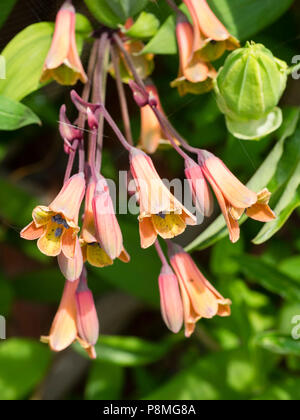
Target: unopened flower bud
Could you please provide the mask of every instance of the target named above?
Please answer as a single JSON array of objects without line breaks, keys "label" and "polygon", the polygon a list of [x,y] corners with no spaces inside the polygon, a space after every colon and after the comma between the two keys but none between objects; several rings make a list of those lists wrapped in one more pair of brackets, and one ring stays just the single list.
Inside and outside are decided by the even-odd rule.
[{"label": "unopened flower bud", "polygon": [[282,124],[282,112],[277,106],[280,99],[286,87],[287,79],[287,64],[273,56],[272,52],[266,48],[261,44],[257,44],[253,43],[247,43],[245,48],[241,48],[231,53],[227,59],[223,68],[221,69],[215,82],[215,90],[217,97],[217,102],[220,109],[225,115],[228,128],[231,133],[235,136],[242,139],[258,139],[276,130]]}]

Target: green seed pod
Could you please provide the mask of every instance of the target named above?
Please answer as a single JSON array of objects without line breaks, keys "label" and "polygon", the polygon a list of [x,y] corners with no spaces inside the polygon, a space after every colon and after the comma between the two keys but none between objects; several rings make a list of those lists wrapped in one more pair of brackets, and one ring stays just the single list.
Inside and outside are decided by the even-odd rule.
[{"label": "green seed pod", "polygon": [[280,99],[286,87],[287,81],[287,73],[288,67],[286,63],[274,57],[271,51],[266,48],[261,44],[252,43],[246,43],[246,47],[236,50],[229,55],[225,62],[224,67],[220,69],[219,73],[214,86],[217,97],[217,102],[220,109],[225,115],[228,128],[236,137],[244,139],[253,139],[260,138],[277,129],[282,124],[282,112],[277,106]]}]

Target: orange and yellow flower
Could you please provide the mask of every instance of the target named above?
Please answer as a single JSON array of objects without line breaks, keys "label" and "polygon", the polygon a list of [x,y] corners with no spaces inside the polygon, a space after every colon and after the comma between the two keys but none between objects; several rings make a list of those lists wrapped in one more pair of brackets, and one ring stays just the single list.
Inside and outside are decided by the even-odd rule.
[{"label": "orange and yellow flower", "polygon": [[210,319],[217,315],[223,317],[230,316],[231,312],[230,308],[231,302],[229,299],[225,299],[208,281],[202,274],[194,262],[190,255],[185,252],[180,246],[172,244],[169,249],[171,264],[176,274],[179,281],[183,305],[185,329],[185,336],[190,337],[194,331],[197,321],[203,318]]},{"label": "orange and yellow flower", "polygon": [[92,359],[96,358],[94,346],[97,340],[99,332],[99,324],[93,299],[90,292],[87,294],[88,289],[83,291],[79,286],[82,280],[78,279],[74,282],[66,281],[60,305],[52,324],[49,336],[45,336],[41,337],[41,342],[49,344],[52,351],[59,352],[65,349],[77,340],[87,352]]},{"label": "orange and yellow flower", "polygon": [[98,186],[98,190],[95,204],[94,201],[96,195],[97,183],[92,178],[87,188],[83,226],[80,240],[82,248],[83,257],[92,265],[99,268],[102,268],[113,264],[113,260],[117,258],[126,263],[130,262],[130,257],[124,248],[122,234],[114,212],[106,215],[105,219],[101,213],[101,208],[97,214],[97,209],[101,206],[101,202],[105,203],[112,209],[111,197],[110,199],[107,183],[103,177],[99,180],[104,190],[100,198],[99,193],[100,183]]},{"label": "orange and yellow flower", "polygon": [[179,76],[171,84],[172,87],[177,87],[180,95],[183,96],[188,93],[197,94],[201,94],[210,91],[213,87],[213,79],[217,76],[217,72],[210,63],[203,60],[198,52],[193,52],[194,42],[194,30],[192,25],[179,13],[176,28],[176,33],[179,51],[180,64],[179,69]]},{"label": "orange and yellow flower", "polygon": [[56,18],[55,30],[50,50],[44,64],[43,71],[41,78],[41,82],[45,82],[53,79],[63,85],[75,85],[79,79],[85,84],[88,80],[80,59],[77,48],[76,43],[75,29],[76,15],[74,7],[68,2],[66,2],[59,11]]},{"label": "orange and yellow flower", "polygon": [[239,220],[245,211],[248,216],[256,220],[263,222],[269,222],[275,219],[276,216],[269,206],[269,202],[271,194],[266,188],[257,194],[249,189],[236,178],[229,170],[222,161],[211,153],[206,151],[199,152],[199,164],[205,177],[208,181],[214,191],[227,224],[230,236],[231,242],[238,242],[240,235]]},{"label": "orange and yellow flower", "polygon": [[142,248],[149,248],[156,240],[158,235],[165,239],[169,239],[179,235],[185,231],[187,225],[196,225],[196,219],[174,196],[163,183],[156,170],[150,157],[140,150],[133,147],[130,153],[131,172],[135,181],[137,193],[139,197],[140,210],[139,221],[141,244]]},{"label": "orange and yellow flower", "polygon": [[70,178],[65,184],[59,194],[49,206],[39,206],[34,209],[32,214],[33,220],[30,224],[21,231],[21,237],[28,240],[34,240],[38,239],[37,245],[40,251],[46,255],[56,257],[62,252],[68,258],[74,258],[75,252],[77,235],[80,229],[78,225],[78,220],[80,208],[85,192],[85,180],[83,172]]},{"label": "orange and yellow flower", "polygon": [[187,7],[192,18],[193,22],[194,37],[193,42],[193,54],[198,54],[201,59],[208,62],[213,61],[221,57],[226,50],[233,50],[240,47],[239,41],[228,32],[228,31],[215,15],[208,5],[206,0],[183,0]]}]

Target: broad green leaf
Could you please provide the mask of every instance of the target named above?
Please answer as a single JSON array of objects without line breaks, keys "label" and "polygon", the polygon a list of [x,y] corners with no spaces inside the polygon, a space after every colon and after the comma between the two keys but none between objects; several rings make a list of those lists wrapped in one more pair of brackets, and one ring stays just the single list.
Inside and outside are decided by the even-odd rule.
[{"label": "broad green leaf", "polygon": [[8,17],[14,6],[17,0],[5,0],[5,1],[1,3],[1,7],[0,22],[0,27],[1,27]]},{"label": "broad green leaf", "polygon": [[31,109],[20,103],[13,100],[0,95],[0,130],[8,130],[6,131],[16,130],[22,127],[32,124],[41,124],[40,120],[37,116]]},{"label": "broad green leaf", "polygon": [[276,267],[261,260],[260,258],[248,255],[240,255],[238,260],[240,265],[240,269],[247,278],[254,281],[262,286],[266,289],[283,297],[284,298],[294,301],[300,300],[300,280],[296,281],[291,277],[279,271]]},{"label": "broad green leaf", "polygon": [[280,271],[290,276],[296,280],[300,278],[300,256],[296,255],[298,256],[295,256],[289,257],[280,262],[279,267]]},{"label": "broad green leaf", "polygon": [[[250,180],[247,185],[251,190],[258,192],[264,188],[269,184],[276,172],[277,167],[283,154],[285,141],[288,137],[292,136],[296,129],[300,114],[300,108],[292,108],[287,111],[284,122],[281,132],[280,130],[281,135],[280,139],[257,171]],[[228,231],[223,215],[220,215],[213,223],[190,244],[187,247],[187,251],[191,251],[194,249],[204,249],[214,244],[228,235]],[[240,223],[244,223],[247,218],[243,217]]]},{"label": "broad green leaf", "polygon": [[248,356],[239,350],[237,351],[220,352],[200,359],[190,367],[177,374],[163,385],[145,397],[148,400],[225,400],[240,399],[254,386],[255,380],[255,368]]},{"label": "broad green leaf", "polygon": [[148,2],[148,0],[89,0],[85,0],[86,5],[87,5],[91,12],[99,21],[108,26],[113,28],[117,28],[120,24],[124,24],[128,17],[133,17],[137,14],[142,10],[143,10]]},{"label": "broad green leaf", "polygon": [[160,54],[177,54],[177,44],[175,34],[175,18],[172,14],[163,24],[160,28],[157,33],[149,42],[141,52],[145,54],[149,53]]},{"label": "broad green leaf", "polygon": [[43,378],[51,360],[51,354],[49,349],[45,346],[35,341],[26,339],[11,338],[0,343],[0,369],[1,373],[0,382],[0,400],[19,400],[28,396]]},{"label": "broad green leaf", "polygon": [[[225,25],[231,34],[235,36],[242,41],[245,41],[278,19],[291,5],[294,0],[208,0],[209,4],[215,13]],[[146,47],[145,51],[157,54],[175,54],[174,44],[176,46],[175,25],[175,18],[168,18],[168,24],[162,26],[154,38],[149,43]],[[162,51],[160,43],[163,39],[164,48]]]},{"label": "broad green leaf", "polygon": [[154,14],[143,12],[139,15],[139,16],[135,23],[128,30],[124,30],[125,34],[132,38],[142,39],[146,39],[150,38],[155,35],[159,27],[159,21]]},{"label": "broad green leaf", "polygon": [[91,368],[85,390],[85,400],[116,400],[120,399],[122,389],[124,382],[124,368],[120,366],[115,364],[107,363],[100,361],[98,361],[93,363]]},{"label": "broad green leaf", "polygon": [[278,332],[265,332],[257,336],[255,340],[256,344],[265,349],[273,353],[281,355],[286,355],[284,356],[291,355],[300,356],[300,340],[295,340],[290,336],[284,335]]},{"label": "broad green leaf", "polygon": [[[124,336],[114,336],[102,335],[95,347],[99,360],[115,364],[121,366],[137,366],[149,364],[161,359],[168,351],[170,349],[171,341],[162,341],[158,344],[152,343],[151,342],[134,337]],[[85,352],[77,345],[74,347],[85,356]]]},{"label": "broad green leaf", "polygon": [[[23,30],[13,38],[5,48],[1,54],[6,59],[6,80],[0,80],[0,94],[14,100],[20,101],[26,96],[35,91],[41,87],[40,79],[44,63],[50,47],[54,28],[54,23],[46,22],[40,22],[29,26]],[[77,23],[78,27],[77,42],[79,52],[82,48],[84,39],[91,30],[90,22],[83,16],[77,15]]]}]

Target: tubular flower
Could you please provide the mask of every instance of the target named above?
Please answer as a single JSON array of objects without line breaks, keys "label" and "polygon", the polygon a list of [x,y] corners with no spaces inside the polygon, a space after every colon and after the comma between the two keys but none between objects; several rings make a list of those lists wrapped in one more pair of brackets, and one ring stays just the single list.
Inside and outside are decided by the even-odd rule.
[{"label": "tubular flower", "polygon": [[185,330],[185,336],[190,337],[194,331],[196,323],[199,319],[204,318],[210,319],[217,315],[223,317],[230,316],[231,311],[230,309],[231,301],[222,297],[218,291],[214,288],[202,274],[190,256],[178,245],[171,244],[169,248],[170,258],[171,264],[176,274],[179,281],[183,303]]},{"label": "tubular flower", "polygon": [[[77,292],[80,282],[79,278],[75,282],[66,281],[62,297],[59,308],[56,314],[51,327],[49,336],[42,336],[41,341],[49,345],[52,351],[59,352],[70,346],[76,339],[87,352],[91,358],[95,358],[96,354],[93,346],[95,343],[93,336],[92,343],[87,341],[88,335],[82,333],[82,321],[84,317],[94,324],[88,327],[96,331],[98,324],[98,319],[95,321],[95,309],[92,307],[90,297],[87,300],[86,296],[79,296],[80,303],[79,314],[77,301],[78,299]],[[89,310],[92,316],[86,316]]]},{"label": "tubular flower", "polygon": [[78,334],[79,336],[79,341],[84,348],[92,359],[96,359],[96,353],[94,347],[98,340],[99,334],[99,322],[92,292],[90,290],[87,285],[87,281],[85,272],[83,272],[76,292],[77,323]]},{"label": "tubular flower", "polygon": [[159,235],[163,238],[168,239],[179,235],[185,231],[187,225],[196,225],[196,218],[172,195],[159,176],[150,157],[140,150],[132,148],[130,154],[131,170],[136,186],[139,197],[140,209],[139,223],[142,248],[147,248],[153,244]]},{"label": "tubular flower", "polygon": [[180,63],[178,78],[174,80],[171,84],[172,87],[177,87],[180,95],[183,96],[188,93],[199,94],[210,91],[213,87],[213,81],[216,77],[217,73],[210,63],[205,62],[201,57],[199,53],[193,51],[194,39],[194,31],[192,25],[180,14],[178,17],[176,28],[176,33],[179,51]]},{"label": "tubular flower", "polygon": [[211,10],[206,0],[183,0],[187,7],[193,20],[194,32],[193,52],[198,53],[201,58],[206,61],[213,61],[221,57],[226,50],[233,50],[240,47],[240,43],[236,38],[232,36]]},{"label": "tubular flower", "polygon": [[195,162],[191,159],[185,161],[185,174],[190,186],[190,191],[191,189],[194,204],[200,214],[206,217],[210,217],[213,211],[214,205],[212,194],[208,186],[202,171],[201,167]]},{"label": "tubular flower", "polygon": [[268,205],[271,193],[266,189],[257,194],[241,183],[229,170],[222,161],[211,153],[206,151],[199,152],[199,164],[206,179],[207,179],[214,191],[225,219],[228,227],[231,242],[237,242],[240,236],[240,230],[238,221],[243,214],[245,210],[248,216],[256,220],[264,222],[268,222],[276,218],[275,214]]},{"label": "tubular flower", "polygon": [[75,252],[77,235],[80,229],[78,226],[78,220],[80,208],[85,192],[85,181],[83,172],[70,178],[65,184],[58,195],[48,207],[43,206],[39,206],[34,209],[32,214],[33,220],[30,224],[21,231],[21,237],[28,240],[34,240],[38,239],[37,245],[40,251],[46,255],[51,256],[58,256],[62,251],[67,258],[74,258]]},{"label": "tubular flower", "polygon": [[177,278],[169,265],[163,265],[159,278],[160,302],[161,311],[163,319],[166,325],[172,332],[177,333],[179,332],[182,326],[183,322],[183,307]]},{"label": "tubular flower", "polygon": [[[118,256],[118,250],[117,247],[111,255],[115,258],[111,258],[104,249],[98,238],[95,221],[97,217],[102,218],[101,214],[95,216],[94,207],[96,211],[100,202],[98,198],[93,206],[97,186],[95,181],[91,179],[87,188],[83,226],[80,240],[82,248],[83,257],[92,265],[99,268],[105,267],[113,264],[113,259],[118,258],[125,263],[129,262],[130,258],[123,246],[123,241],[122,236],[117,236],[117,240],[121,241],[122,247]],[[121,234],[117,227],[115,233]],[[103,177],[101,183],[105,182],[106,186],[107,186],[106,182]],[[115,236],[111,238],[113,244]],[[109,236],[105,238],[109,241],[110,240]],[[106,231],[107,234],[112,232]],[[101,221],[98,222],[101,226]],[[107,250],[109,247],[107,244]]]},{"label": "tubular flower", "polygon": [[[139,144],[139,147],[147,153],[151,154],[155,153],[158,148],[160,144],[169,144],[169,140],[164,140],[164,135],[161,127],[153,111],[149,105],[141,107],[141,132]],[[163,113],[163,111],[159,96],[156,87],[153,85],[147,85],[146,88],[147,92],[155,98],[157,104],[157,108]]]},{"label": "tubular flower", "polygon": [[76,16],[74,7],[68,2],[66,2],[57,14],[54,35],[51,47],[45,62],[41,78],[41,82],[45,82],[52,79],[63,85],[75,85],[79,79],[84,83],[86,83],[88,79],[84,70],[77,50],[75,32],[75,28]]}]

